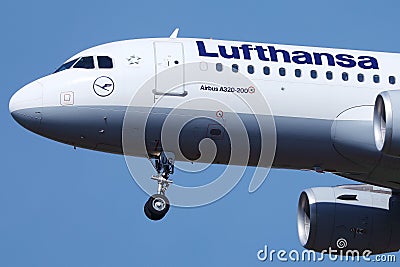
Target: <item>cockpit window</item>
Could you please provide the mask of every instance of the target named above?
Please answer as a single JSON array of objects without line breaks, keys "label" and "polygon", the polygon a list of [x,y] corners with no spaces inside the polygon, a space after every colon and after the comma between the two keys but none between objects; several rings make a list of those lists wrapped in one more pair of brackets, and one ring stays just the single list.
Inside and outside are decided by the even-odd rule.
[{"label": "cockpit window", "polygon": [[95,68],[94,63],[93,57],[83,57],[79,59],[73,67],[74,68],[92,69],[94,69]]},{"label": "cockpit window", "polygon": [[55,73],[71,68],[75,63],[78,59],[79,58],[75,59],[74,59],[65,63],[57,69],[54,73]]},{"label": "cockpit window", "polygon": [[113,63],[111,58],[107,56],[97,56],[98,64],[99,68],[113,68]]},{"label": "cockpit window", "polygon": [[[74,59],[65,63],[54,72],[55,73],[68,69],[72,68],[91,69],[95,69],[94,58],[95,57],[90,56],[86,56],[88,57],[82,57]],[[105,69],[109,69],[113,68],[113,62],[111,58],[107,56],[97,56],[98,68]]]}]

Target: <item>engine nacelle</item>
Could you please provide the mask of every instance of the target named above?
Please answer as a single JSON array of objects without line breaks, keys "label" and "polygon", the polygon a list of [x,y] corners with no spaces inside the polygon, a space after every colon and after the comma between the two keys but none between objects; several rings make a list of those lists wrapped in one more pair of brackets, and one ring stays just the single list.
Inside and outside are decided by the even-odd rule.
[{"label": "engine nacelle", "polygon": [[314,188],[308,189],[301,193],[298,209],[298,233],[301,244],[306,248],[319,252],[337,250],[337,252],[352,250],[356,250],[361,254],[367,250],[375,254],[391,252],[400,250],[400,196],[392,195],[391,190],[368,185],[349,185],[351,186],[328,187]]},{"label": "engine nacelle", "polygon": [[377,97],[375,102],[373,123],[375,142],[377,149],[388,155],[393,156],[400,157],[400,90],[396,90],[392,91],[387,91],[380,93]]}]

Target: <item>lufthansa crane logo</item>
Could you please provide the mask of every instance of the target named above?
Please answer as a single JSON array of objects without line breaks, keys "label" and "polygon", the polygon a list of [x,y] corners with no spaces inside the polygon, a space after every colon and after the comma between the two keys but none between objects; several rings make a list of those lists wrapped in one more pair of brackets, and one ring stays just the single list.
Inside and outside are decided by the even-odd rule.
[{"label": "lufthansa crane logo", "polygon": [[94,81],[93,87],[94,91],[98,96],[102,97],[106,97],[112,94],[114,90],[114,83],[112,79],[108,77],[104,76],[101,76]]}]

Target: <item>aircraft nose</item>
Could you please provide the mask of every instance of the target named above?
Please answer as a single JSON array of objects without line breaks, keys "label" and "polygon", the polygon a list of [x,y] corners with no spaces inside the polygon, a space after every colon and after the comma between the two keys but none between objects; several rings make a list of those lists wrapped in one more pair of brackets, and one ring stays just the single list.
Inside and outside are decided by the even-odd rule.
[{"label": "aircraft nose", "polygon": [[12,97],[9,102],[9,110],[12,116],[20,125],[29,130],[38,134],[40,129],[40,124],[42,116],[43,92],[43,87],[41,83],[34,81],[17,91]]}]

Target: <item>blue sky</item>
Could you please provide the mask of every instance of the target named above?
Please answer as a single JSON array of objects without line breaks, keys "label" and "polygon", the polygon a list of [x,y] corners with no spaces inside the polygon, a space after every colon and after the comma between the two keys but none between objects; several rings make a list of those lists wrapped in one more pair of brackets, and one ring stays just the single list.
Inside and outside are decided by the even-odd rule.
[{"label": "blue sky", "polygon": [[[327,174],[281,170],[273,170],[267,180],[256,193],[249,194],[247,190],[250,178],[246,176],[230,194],[213,204],[198,208],[172,208],[163,222],[152,223],[143,215],[143,205],[148,197],[131,178],[123,157],[79,149],[75,150],[68,146],[44,139],[25,130],[14,122],[8,112],[8,101],[13,93],[27,83],[53,71],[65,60],[77,52],[102,43],[126,39],[169,36],[175,27],[181,27],[180,36],[264,42],[400,52],[398,28],[399,1],[322,1],[318,0],[302,1],[147,1],[11,1],[5,0],[0,10],[1,53],[0,118],[1,122],[0,229],[0,266],[120,266],[191,266],[252,266],[272,264],[257,262],[256,252],[266,245],[274,249],[302,249],[297,238],[296,218],[298,196],[303,189],[316,186],[330,186],[352,182]],[[178,173],[175,180],[191,177]],[[215,174],[222,168],[215,165]]]}]

